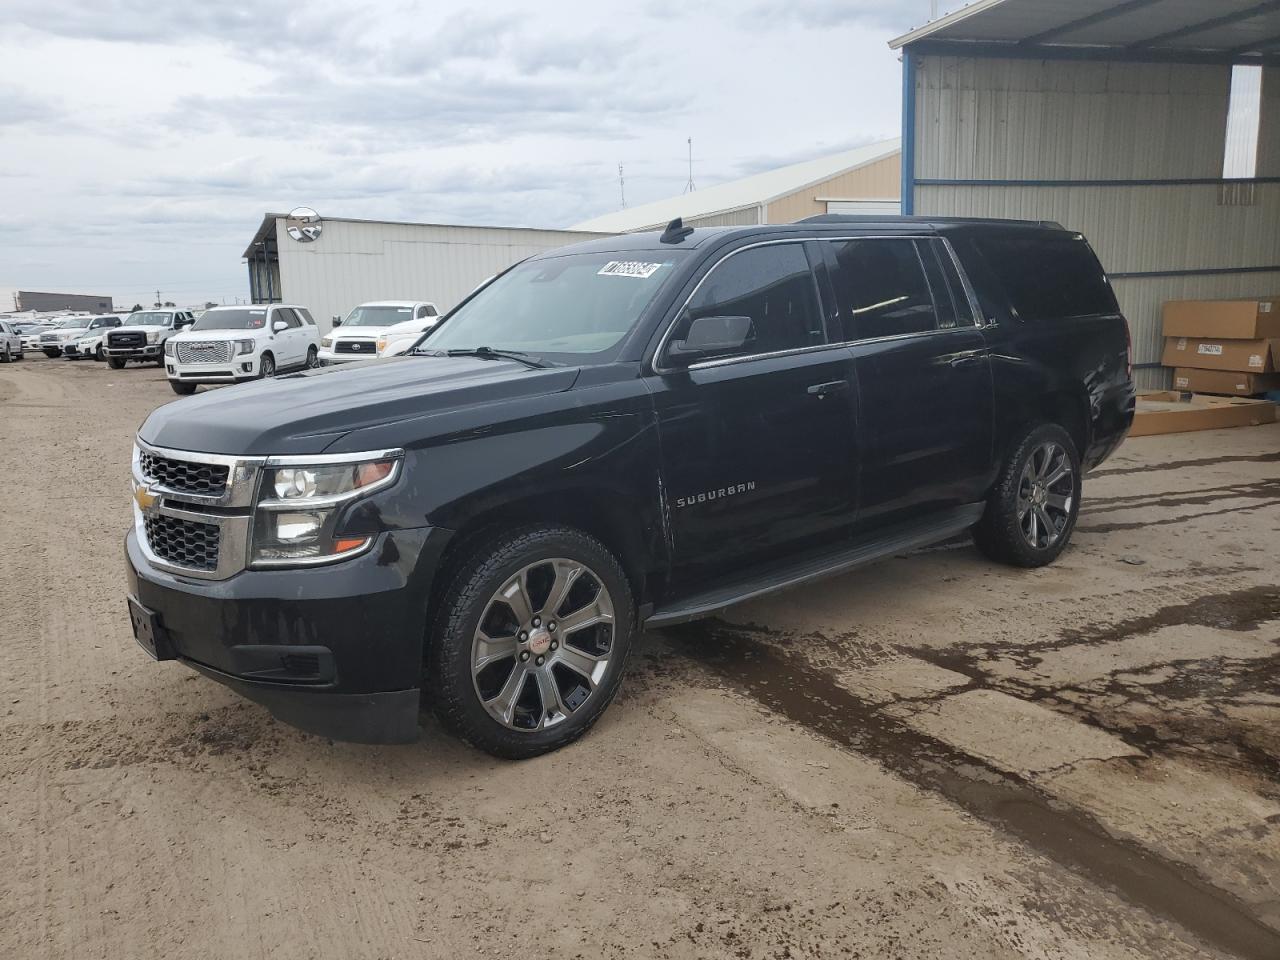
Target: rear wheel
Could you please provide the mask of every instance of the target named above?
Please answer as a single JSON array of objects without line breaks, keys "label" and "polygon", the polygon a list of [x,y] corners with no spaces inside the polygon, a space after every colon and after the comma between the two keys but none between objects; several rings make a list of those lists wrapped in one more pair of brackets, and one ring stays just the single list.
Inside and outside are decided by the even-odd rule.
[{"label": "rear wheel", "polygon": [[305,364],[305,369],[313,369],[319,366],[318,355],[318,350],[314,345],[308,348]]},{"label": "rear wheel", "polygon": [[559,526],[533,526],[506,531],[484,542],[456,567],[429,640],[426,662],[434,709],[447,729],[479,748],[501,758],[522,759],[554,750],[580,737],[605,710],[620,686],[634,630],[635,612],[630,586],[616,558],[601,543],[579,531]]},{"label": "rear wheel", "polygon": [[1079,458],[1074,442],[1065,429],[1055,424],[1042,424],[1027,430],[1006,463],[990,496],[984,516],[973,530],[976,544],[990,558],[1013,566],[1038,567],[1052,563],[1067,545],[1078,516],[1082,482]]},{"label": "rear wheel", "polygon": [[127,362],[125,358],[108,357],[107,361],[111,369],[119,370],[124,368]]},{"label": "rear wheel", "polygon": [[194,394],[197,389],[197,384],[170,380],[169,384],[174,393],[185,396]]}]

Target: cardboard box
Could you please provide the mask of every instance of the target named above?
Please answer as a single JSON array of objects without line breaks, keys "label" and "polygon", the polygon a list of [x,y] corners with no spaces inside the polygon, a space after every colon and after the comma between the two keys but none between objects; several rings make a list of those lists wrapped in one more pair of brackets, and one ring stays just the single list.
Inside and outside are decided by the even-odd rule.
[{"label": "cardboard box", "polygon": [[1139,393],[1137,400],[1137,409],[1129,436],[1133,437],[1214,429],[1270,423],[1276,421],[1276,404],[1263,400],[1205,396],[1197,394],[1186,395],[1175,391]]},{"label": "cardboard box", "polygon": [[1262,373],[1276,372],[1275,357],[1280,355],[1280,341],[1262,339],[1248,340],[1212,339],[1181,337],[1167,337],[1161,362],[1164,366]]},{"label": "cardboard box", "polygon": [[1198,393],[1237,396],[1253,396],[1280,389],[1280,373],[1264,374],[1198,369],[1179,367],[1174,371],[1173,385],[1176,390]]},{"label": "cardboard box", "polygon": [[1280,297],[1256,300],[1184,301],[1170,301],[1163,304],[1163,334],[1167,337],[1256,340],[1280,337]]}]

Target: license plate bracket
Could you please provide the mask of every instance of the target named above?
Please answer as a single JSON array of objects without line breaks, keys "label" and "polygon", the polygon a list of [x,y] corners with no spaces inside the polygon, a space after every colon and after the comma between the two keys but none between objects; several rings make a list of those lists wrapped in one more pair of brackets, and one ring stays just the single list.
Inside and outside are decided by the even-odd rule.
[{"label": "license plate bracket", "polygon": [[144,606],[130,595],[127,599],[130,619],[135,639],[145,652],[155,660],[169,660],[174,658],[166,633],[160,624],[158,615]]}]

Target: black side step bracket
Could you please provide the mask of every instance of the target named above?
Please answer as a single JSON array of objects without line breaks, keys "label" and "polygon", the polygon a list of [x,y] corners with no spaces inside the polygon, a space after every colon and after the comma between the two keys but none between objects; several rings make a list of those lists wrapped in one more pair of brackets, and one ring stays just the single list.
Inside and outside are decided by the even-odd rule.
[{"label": "black side step bracket", "polygon": [[659,607],[644,620],[644,629],[661,628],[713,615],[735,604],[818,579],[843,573],[862,565],[885,557],[936,543],[966,530],[981,518],[985,505],[980,502],[893,527],[867,539],[800,555],[785,562],[745,571],[743,578],[716,586],[702,593]]}]

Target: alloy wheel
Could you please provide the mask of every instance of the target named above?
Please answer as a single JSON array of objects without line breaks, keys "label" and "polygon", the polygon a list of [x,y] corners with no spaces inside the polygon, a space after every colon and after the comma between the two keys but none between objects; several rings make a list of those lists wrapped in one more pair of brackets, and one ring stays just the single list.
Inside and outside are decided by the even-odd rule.
[{"label": "alloy wheel", "polygon": [[1036,447],[1026,461],[1019,481],[1017,510],[1020,529],[1028,544],[1036,549],[1047,549],[1057,543],[1070,521],[1075,493],[1073,468],[1067,451],[1056,442],[1048,441]]},{"label": "alloy wheel", "polygon": [[582,710],[595,694],[610,663],[615,616],[611,597],[601,578],[584,563],[558,557],[529,564],[507,579],[490,599],[474,633],[472,648],[472,675],[475,692],[491,717],[509,729],[533,733],[555,726]]},{"label": "alloy wheel", "polygon": [[268,356],[262,358],[260,369],[260,376],[263,378],[272,378],[275,374],[275,364],[272,357]]}]

